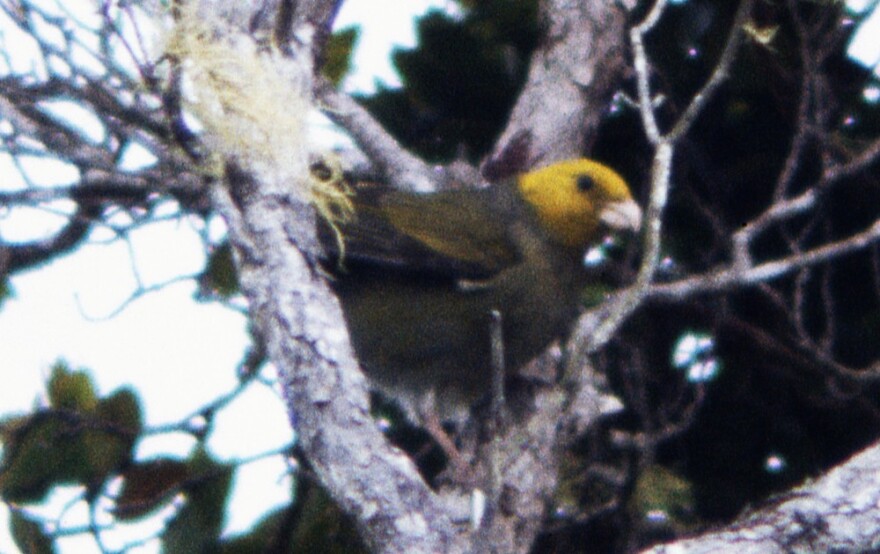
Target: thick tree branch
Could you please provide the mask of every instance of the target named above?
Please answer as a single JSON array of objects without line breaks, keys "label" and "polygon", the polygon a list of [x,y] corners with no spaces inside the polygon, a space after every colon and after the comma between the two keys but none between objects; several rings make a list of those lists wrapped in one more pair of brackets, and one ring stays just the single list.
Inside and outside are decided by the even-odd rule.
[{"label": "thick tree branch", "polygon": [[544,0],[541,4],[541,15],[544,26],[544,38],[532,57],[526,83],[513,109],[508,123],[484,165],[483,174],[506,174],[563,158],[580,156],[585,151],[585,139],[594,135],[612,97],[619,87],[626,66],[625,47],[626,10],[623,3],[609,2],[586,2],[574,0]]},{"label": "thick tree branch", "polygon": [[[625,318],[647,300],[675,300],[759,284],[801,271],[794,284],[792,326],[801,342],[792,352],[855,380],[877,372],[877,364],[859,373],[840,370],[833,359],[836,320],[812,327],[800,316],[809,309],[811,267],[880,244],[880,219],[858,233],[836,240],[806,242],[807,232],[825,232],[818,218],[826,189],[878,164],[880,141],[872,142],[848,161],[838,162],[842,148],[831,148],[829,77],[821,73],[831,47],[817,43],[822,26],[802,25],[802,60],[812,74],[803,77],[796,135],[778,179],[773,202],[733,237],[733,262],[717,269],[669,283],[651,284],[660,258],[663,217],[677,142],[688,133],[724,79],[740,44],[740,29],[753,2],[741,2],[715,70],[674,121],[657,123],[656,79],[644,39],[661,17],[667,2],[658,0],[645,20],[631,31],[642,122],[655,151],[642,264],[634,287],[585,318],[572,341],[571,363],[561,386],[535,386],[527,414],[498,431],[490,460],[477,438],[461,449],[478,478],[494,469],[503,495],[474,533],[467,519],[468,492],[455,485],[431,491],[408,458],[390,446],[369,415],[365,382],[355,363],[339,307],[316,263],[315,215],[308,194],[307,148],[291,149],[283,132],[266,149],[280,145],[279,154],[260,157],[252,139],[216,158],[202,157],[198,168],[181,152],[159,99],[159,80],[144,57],[135,74],[102,50],[110,79],[95,78],[83,67],[53,74],[48,58],[72,62],[73,41],[59,17],[45,22],[64,36],[62,45],[40,37],[31,17],[45,18],[26,2],[21,10],[6,1],[0,7],[21,29],[35,36],[49,77],[12,75],[0,79],[0,119],[4,120],[3,147],[14,157],[40,157],[70,162],[80,172],[74,183],[46,188],[34,186],[0,192],[0,207],[36,206],[66,198],[77,203],[67,225],[48,238],[19,245],[0,244],[0,274],[42,263],[81,244],[93,226],[109,221],[107,206],[150,208],[162,192],[203,215],[216,210],[227,220],[252,318],[284,380],[290,415],[311,468],[339,504],[354,517],[371,548],[384,552],[526,551],[545,526],[560,475],[560,451],[600,417],[621,407],[601,390],[602,379],[585,360],[585,354],[607,343]],[[544,40],[533,57],[527,82],[502,136],[484,167],[486,176],[512,172],[555,159],[582,154],[624,72],[625,9],[608,2],[543,1]],[[260,59],[288,78],[290,90],[307,89],[329,116],[348,129],[388,181],[401,188],[433,190],[439,173],[406,151],[357,103],[313,74],[341,1],[296,0],[203,0],[203,22],[216,22],[217,13],[236,23],[207,35],[221,41],[234,34],[233,46],[256,43]],[[824,547],[825,534],[851,506],[858,524],[876,502],[877,483],[868,478],[849,494],[870,499],[867,505],[814,497],[814,487],[806,487],[758,512],[776,536],[743,539],[741,532],[758,520],[746,519],[730,531],[739,545],[800,545]],[[664,419],[645,394],[632,409],[643,429],[631,441],[643,461],[654,455],[657,443],[686,428],[697,409],[701,396],[678,418]],[[105,138],[92,139],[44,106],[58,100],[73,101],[99,119]],[[748,251],[757,237],[771,229],[782,234],[791,254],[755,262]],[[801,163],[814,140],[824,149],[823,172],[817,183],[797,183]],[[120,163],[128,143],[141,144],[159,159],[154,165],[131,172]],[[828,271],[814,280],[822,310],[833,317]],[[101,44],[124,38],[108,16],[99,32]],[[817,216],[805,232],[796,228],[802,215]],[[197,145],[212,132],[200,130],[187,135]],[[270,105],[272,117],[281,118],[290,106]],[[169,87],[182,105],[186,100],[176,82]],[[535,365],[559,363],[549,351]],[[136,61],[138,48],[124,44],[129,56]],[[649,363],[625,360],[640,371]],[[826,520],[816,514],[822,509],[833,511]],[[815,504],[795,506],[804,497]],[[252,137],[245,126],[240,136]]]},{"label": "thick tree branch", "polygon": [[[251,114],[225,110],[218,113],[224,120],[215,127],[213,121],[205,120],[208,134],[219,128],[220,134],[210,139],[217,149],[236,161],[226,163],[226,178],[212,190],[215,208],[226,219],[238,266],[242,290],[249,301],[251,317],[281,375],[291,420],[297,431],[299,445],[324,486],[346,512],[353,515],[367,544],[377,552],[463,552],[465,547],[441,501],[425,484],[411,460],[389,444],[370,415],[366,381],[356,364],[339,304],[314,258],[320,249],[316,235],[315,212],[310,201],[309,159],[305,141],[287,133],[266,134],[274,143],[247,152],[225,144],[224,133],[234,124],[245,134],[253,125],[273,125],[275,121],[251,120]],[[198,24],[211,24],[214,39],[256,56],[248,65],[263,67],[270,73],[262,84],[281,94],[303,95],[290,100],[296,106],[282,105],[268,109],[300,109],[304,118],[310,104],[303,101],[311,91],[312,62],[299,51],[288,58],[247,45],[253,30],[246,26],[257,19],[238,12],[235,19],[223,21],[208,19]],[[223,96],[247,97],[255,92],[243,81],[243,90],[222,89]],[[283,97],[266,97],[264,102],[285,102]],[[277,87],[276,76],[284,76],[287,85]],[[272,24],[271,19],[261,16],[261,21]]]},{"label": "thick tree branch", "polygon": [[[290,185],[287,181],[268,186],[263,179],[237,202],[226,190],[216,188],[214,197],[218,210],[227,220],[239,262],[240,278],[254,321],[265,340],[268,353],[280,370],[292,420],[297,430],[300,444],[310,463],[335,500],[358,521],[363,538],[378,552],[451,552],[454,532],[447,514],[420,477],[411,460],[389,445],[370,415],[366,383],[355,362],[338,303],[318,269],[294,245],[308,251],[314,243],[314,212],[309,204],[292,199],[284,189]],[[245,175],[232,178],[234,188],[250,187]],[[304,157],[300,167],[303,176],[308,174]]]},{"label": "thick tree branch", "polygon": [[348,131],[379,172],[386,177],[391,184],[400,189],[427,192],[437,189],[430,166],[404,149],[373,117],[366,109],[349,96],[336,90],[328,81],[316,77],[315,95],[320,106],[328,117]]},{"label": "thick tree branch", "polygon": [[311,37],[311,56],[316,62],[315,67],[320,68],[323,63],[322,59],[324,48],[331,34],[333,22],[344,0],[287,0],[282,2],[279,12],[279,19],[285,16],[285,4],[292,4],[295,8],[292,26],[295,33],[299,29],[307,29]]},{"label": "thick tree branch", "polygon": [[[292,418],[311,466],[334,498],[349,513],[354,515],[367,542],[381,552],[462,552],[471,547],[471,541],[490,537],[491,546],[505,552],[526,552],[539,531],[558,476],[554,469],[559,447],[572,437],[572,429],[581,429],[618,405],[603,400],[604,396],[591,383],[599,378],[582,369],[578,397],[570,400],[564,392],[550,387],[537,395],[535,410],[523,421],[505,430],[493,465],[504,475],[509,507],[481,524],[481,532],[472,537],[467,527],[452,525],[464,513],[449,506],[460,506],[466,498],[458,489],[432,493],[421,479],[410,460],[390,446],[369,415],[364,378],[356,366],[339,306],[313,259],[318,250],[312,208],[303,192],[308,183],[307,155],[304,149],[292,150],[280,138],[281,153],[275,152],[266,160],[251,160],[248,152],[229,152],[235,163],[227,166],[228,190],[218,187],[214,192],[215,206],[228,222],[238,262],[242,287],[251,304],[252,317],[285,383]],[[271,64],[292,64],[272,72],[290,76],[301,55],[287,59],[271,58]],[[303,70],[290,86],[294,89],[311,78],[311,72]],[[472,451],[478,475],[487,471],[483,460]],[[235,44],[248,35],[242,30]],[[327,95],[343,103],[343,96]],[[283,164],[271,163],[274,158],[285,160]]]},{"label": "thick tree branch", "polygon": [[734,551],[745,554],[766,554],[794,552],[875,552],[880,545],[880,519],[877,508],[880,502],[880,447],[876,443],[835,468],[814,482],[785,493],[769,501],[767,505],[752,511],[723,529],[649,549],[643,552],[658,554],[687,553],[694,554]]}]

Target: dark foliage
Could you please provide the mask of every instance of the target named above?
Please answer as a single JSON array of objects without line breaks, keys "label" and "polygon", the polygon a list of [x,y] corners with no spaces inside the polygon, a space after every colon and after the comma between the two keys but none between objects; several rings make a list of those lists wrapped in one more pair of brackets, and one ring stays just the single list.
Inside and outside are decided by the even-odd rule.
[{"label": "dark foliage", "polygon": [[418,46],[411,50],[397,50],[393,56],[394,64],[402,76],[403,89],[382,88],[375,95],[359,98],[381,123],[410,149],[431,161],[450,161],[459,156],[474,162],[485,154],[499,134],[525,78],[529,56],[538,40],[537,1],[494,0],[474,3],[460,21],[439,12],[430,13],[418,22]]}]

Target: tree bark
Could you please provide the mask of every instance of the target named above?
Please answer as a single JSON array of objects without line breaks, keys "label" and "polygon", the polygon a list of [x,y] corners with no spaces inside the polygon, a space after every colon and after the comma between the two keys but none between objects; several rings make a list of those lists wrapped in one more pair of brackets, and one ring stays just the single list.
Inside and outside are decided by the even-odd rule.
[{"label": "tree bark", "polygon": [[722,552],[736,552],[740,554],[766,554],[798,552],[876,552],[880,546],[880,474],[880,444],[876,443],[830,471],[816,481],[784,493],[768,501],[765,505],[747,513],[725,528],[645,550],[645,553],[661,554],[682,553],[694,554]]}]

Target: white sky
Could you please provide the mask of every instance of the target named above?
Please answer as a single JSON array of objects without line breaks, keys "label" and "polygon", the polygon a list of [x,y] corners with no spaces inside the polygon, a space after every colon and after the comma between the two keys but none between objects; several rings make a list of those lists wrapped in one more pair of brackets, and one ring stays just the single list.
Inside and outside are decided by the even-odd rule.
[{"label": "white sky", "polygon": [[[144,283],[152,284],[201,270],[204,260],[196,221],[157,223],[133,233],[131,250],[124,242],[92,243],[48,265],[12,278],[15,295],[0,310],[0,366],[5,374],[0,392],[0,415],[26,411],[42,400],[45,376],[51,364],[61,356],[73,366],[90,368],[102,394],[129,383],[142,395],[148,424],[155,425],[174,421],[235,386],[234,369],[247,345],[244,316],[216,305],[191,302],[196,285],[187,281],[145,296],[111,319],[102,318],[118,307],[134,291],[135,281],[132,260]],[[387,56],[394,45],[414,45],[413,17],[434,6],[452,11],[456,5],[450,0],[348,0],[338,17],[338,28],[354,23],[364,24],[354,60],[354,71],[344,85],[348,90],[373,91],[376,79],[392,85],[398,82]],[[269,450],[289,442],[291,435],[284,408],[274,392],[261,385],[252,385],[246,394],[222,411],[209,445],[218,456],[227,460]],[[289,482],[284,463],[277,458],[246,466],[237,474],[235,508],[229,515],[226,530],[231,534],[248,528],[263,512],[288,501]],[[16,229],[26,228],[28,235],[44,233],[61,221],[26,213],[27,225],[13,225],[0,214],[0,230],[6,240],[15,238]],[[183,454],[193,445],[190,439],[179,437],[172,440],[149,440],[137,448],[141,458],[167,452]],[[863,31],[853,45],[870,62],[879,59],[877,31]],[[90,539],[69,539],[64,541],[62,552],[98,553]],[[6,510],[0,506],[0,552],[15,552],[5,521]],[[131,552],[158,552],[155,541]],[[71,524],[84,515],[75,509],[66,521]],[[6,177],[10,172],[0,164],[0,173]],[[64,167],[52,170],[53,175],[63,174]]]},{"label": "white sky", "polygon": [[[113,318],[104,318],[132,294],[136,283],[132,261],[145,285],[163,282],[176,276],[198,272],[205,262],[195,220],[186,222],[163,222],[133,232],[131,249],[123,242],[102,243],[107,236],[94,236],[94,242],[41,268],[14,276],[11,282],[16,295],[0,308],[0,364],[5,374],[0,392],[0,415],[27,411],[36,403],[43,403],[44,382],[51,364],[61,356],[72,366],[90,368],[102,395],[122,386],[132,385],[142,396],[149,426],[176,421],[236,386],[234,370],[248,344],[244,316],[215,304],[198,304],[191,300],[196,287],[192,281],[182,282],[139,299]],[[395,45],[410,46],[415,42],[413,17],[435,7],[451,9],[455,4],[447,0],[348,0],[339,14],[337,27],[364,22],[351,75],[345,84],[347,90],[373,91],[377,79],[394,86],[398,80],[387,56]],[[292,435],[284,407],[275,392],[257,383],[220,413],[208,446],[222,459],[234,459],[276,449],[290,441]],[[234,508],[227,516],[227,534],[248,529],[265,512],[289,501],[290,482],[284,462],[278,457],[246,466],[236,474]],[[64,220],[33,212],[0,219],[0,231],[7,240],[43,235]],[[183,436],[166,440],[151,439],[137,446],[141,459],[164,453],[185,455],[194,442]],[[90,553],[99,551],[88,537],[62,540],[62,552]],[[6,510],[0,505],[0,553],[16,552],[6,522]],[[38,168],[35,177],[51,174],[72,180],[68,167]],[[83,510],[72,510],[64,521],[72,525],[86,516]],[[159,552],[156,540],[131,552]],[[77,491],[63,491],[51,503],[54,507]],[[5,166],[0,173],[8,182],[11,167]],[[107,535],[110,541],[127,539]],[[136,536],[148,534],[142,527]],[[274,378],[270,367],[265,374]]]}]

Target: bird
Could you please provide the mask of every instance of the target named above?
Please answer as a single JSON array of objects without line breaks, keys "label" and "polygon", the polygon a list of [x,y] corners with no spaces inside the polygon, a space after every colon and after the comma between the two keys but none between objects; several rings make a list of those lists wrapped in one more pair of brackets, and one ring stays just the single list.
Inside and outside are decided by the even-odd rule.
[{"label": "bird", "polygon": [[440,420],[461,420],[471,406],[489,393],[492,380],[491,335],[493,310],[500,315],[505,375],[512,375],[556,339],[564,338],[581,310],[581,289],[590,282],[583,254],[608,231],[637,231],[641,226],[642,213],[623,177],[604,164],[580,157],[556,162],[484,188],[460,188],[430,193],[405,192],[374,183],[354,182],[349,196],[351,216],[320,224],[318,234],[325,251],[324,266],[341,304],[355,353],[372,387],[400,403],[406,413],[417,420],[421,401],[430,397]]}]

